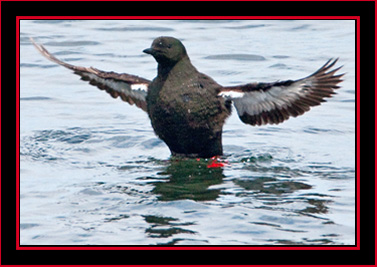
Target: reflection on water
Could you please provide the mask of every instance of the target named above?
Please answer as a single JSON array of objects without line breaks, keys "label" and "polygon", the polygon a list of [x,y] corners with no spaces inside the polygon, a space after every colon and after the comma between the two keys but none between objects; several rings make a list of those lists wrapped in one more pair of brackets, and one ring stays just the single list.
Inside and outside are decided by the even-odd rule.
[{"label": "reflection on water", "polygon": [[158,199],[160,200],[167,201],[185,199],[189,199],[201,201],[210,200],[215,200],[221,191],[217,189],[209,189],[210,185],[222,184],[223,173],[222,168],[208,168],[208,160],[182,159],[172,159],[168,167],[163,171],[158,174],[162,176],[166,176],[166,180],[153,183],[155,187],[152,192],[159,195]]},{"label": "reflection on water", "polygon": [[283,194],[291,193],[297,190],[308,189],[312,188],[310,185],[303,183],[291,181],[281,181],[277,179],[273,178],[266,177],[266,178],[262,177],[248,181],[242,180],[236,181],[236,184],[244,188],[244,189],[253,191],[256,194],[267,194],[279,196]]},{"label": "reflection on water", "polygon": [[[167,217],[149,216],[144,216],[145,220],[151,226],[145,230],[148,237],[153,238],[158,238],[162,240],[168,238],[172,237],[179,234],[196,234],[196,232],[183,228],[188,225],[192,225],[195,223],[180,223],[178,219],[174,218]],[[165,244],[159,243],[159,245],[173,245],[177,243],[180,239],[174,238]]]}]

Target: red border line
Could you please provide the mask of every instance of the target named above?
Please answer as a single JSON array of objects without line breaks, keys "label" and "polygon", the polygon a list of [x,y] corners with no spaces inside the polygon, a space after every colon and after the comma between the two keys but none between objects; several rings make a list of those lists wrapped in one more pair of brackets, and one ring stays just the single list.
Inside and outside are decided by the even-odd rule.
[{"label": "red border line", "polygon": [[[377,126],[376,122],[377,114],[377,105],[376,107],[377,100],[377,96],[376,92],[377,86],[377,77],[376,79],[377,73],[376,63],[377,61],[377,46],[376,48],[377,40],[376,32],[377,30],[377,22],[376,17],[375,18],[375,62],[374,60],[375,68],[375,77],[374,75],[375,83],[375,191],[374,189],[375,197],[375,264],[377,261],[377,228],[377,215],[376,211],[377,199],[377,185],[376,181],[377,173],[377,162],[376,153],[377,145],[376,141],[377,137]],[[360,166],[360,125],[358,125],[358,137],[359,135],[357,147],[358,145],[358,149],[357,152],[358,154],[358,161],[357,165]],[[360,99],[360,85],[358,82],[358,91],[359,95],[358,99]],[[358,68],[357,76],[360,80],[360,68]],[[376,1],[375,4],[375,10],[374,17],[375,15],[376,16],[377,8]],[[357,114],[360,114],[360,104],[358,103],[359,109],[358,107]],[[359,64],[360,58],[359,53],[357,57],[358,59],[358,66]],[[358,49],[357,52],[360,53],[360,49]],[[360,182],[360,177],[358,180],[359,184]],[[358,209],[360,206],[360,204],[358,204]],[[359,41],[358,45],[358,47],[360,43]],[[358,203],[360,202],[358,198]]]},{"label": "red border line", "polygon": [[[173,1],[178,2],[182,1],[197,2],[201,2],[204,0],[163,0],[166,1]],[[38,0],[41,1],[51,1],[49,2],[57,1],[61,2],[61,1],[65,2],[69,2],[78,1],[76,0]],[[161,0],[134,0],[132,1],[141,2],[157,2]],[[290,0],[290,1],[305,2],[312,1],[314,0]],[[282,1],[280,2],[287,1],[288,0],[262,0],[266,2],[277,1]],[[0,1],[7,2],[16,2],[20,0],[2,0]],[[331,0],[334,1],[338,1],[340,2],[349,1],[351,2],[356,0]],[[216,2],[221,1],[230,1],[228,0],[205,0],[208,1],[212,1]],[[93,2],[100,1],[104,1],[102,0],[80,0],[83,1],[95,1]],[[330,0],[315,0],[316,1],[323,2],[328,1]],[[34,1],[36,0],[22,0],[28,2]],[[250,0],[237,0],[245,2],[250,1]],[[372,0],[357,0],[360,1],[374,1]],[[114,1],[125,1],[123,0],[111,0]]]},{"label": "red border line", "polygon": [[[360,17],[358,16],[146,16],[117,16],[113,17],[105,16],[16,16],[16,37],[17,47],[16,53],[16,74],[17,78],[16,83],[16,116],[17,124],[16,129],[17,137],[16,146],[17,156],[16,203],[17,208],[16,217],[16,249],[19,250],[359,250],[360,248]],[[34,246],[20,245],[20,194],[19,190],[20,186],[19,161],[19,147],[20,143],[19,136],[20,131],[19,110],[19,98],[20,87],[19,80],[20,76],[19,69],[20,60],[19,35],[20,20],[34,19],[53,20],[61,19],[110,20],[125,19],[129,20],[136,19],[145,19],[149,20],[162,19],[170,20],[179,19],[205,19],[209,20],[218,19],[257,20],[255,19],[278,20],[298,19],[303,20],[356,20],[356,90],[357,108],[356,112],[357,130],[357,156],[356,167],[357,171],[356,182],[356,204],[356,246],[259,246],[166,246],[168,247],[158,246],[62,246]],[[377,166],[375,170],[377,176]],[[377,116],[377,107],[375,111]],[[269,265],[263,265],[265,267]]]},{"label": "red border line", "polygon": [[51,246],[45,245],[30,246],[24,245],[22,246],[17,246],[17,250],[238,250],[302,250],[359,250],[359,248],[352,246],[287,246],[281,246],[277,245],[273,246],[269,245],[270,246],[218,246],[214,245],[204,246],[157,246],[152,245],[148,246],[121,246],[116,245],[102,246],[92,246],[88,245],[76,246]]},{"label": "red border line", "polygon": [[17,174],[16,183],[16,228],[17,226],[16,233],[16,239],[17,237],[16,245],[18,248],[20,237],[20,224],[19,226],[20,218],[20,198],[19,194],[20,186],[20,158],[19,154],[20,142],[20,45],[19,41],[20,37],[19,26],[19,19],[16,18],[16,45],[17,43],[16,50],[16,172]]},{"label": "red border line", "polygon": [[[360,179],[360,138],[360,18],[356,22],[356,80],[356,129],[356,186],[356,227],[356,236],[357,238],[356,243],[360,248]],[[376,237],[375,240],[376,242]]]}]

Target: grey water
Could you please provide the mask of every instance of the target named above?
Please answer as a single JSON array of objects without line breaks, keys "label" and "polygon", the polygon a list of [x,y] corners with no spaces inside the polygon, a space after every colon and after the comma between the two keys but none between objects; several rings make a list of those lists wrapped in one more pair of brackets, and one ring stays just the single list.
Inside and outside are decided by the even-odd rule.
[{"label": "grey water", "polygon": [[[20,245],[355,245],[355,23],[350,20],[84,20],[21,20],[20,28]],[[258,81],[263,82],[302,78],[314,72],[329,59],[338,57],[346,76],[335,96],[302,116],[290,119],[282,124],[257,127],[242,124],[235,111],[225,125],[223,136],[225,167],[207,168],[211,161],[172,159],[167,146],[155,136],[146,113],[82,81],[70,71],[43,58],[29,42],[31,36],[59,58],[72,64],[134,74],[152,80],[156,74],[156,61],[141,51],[149,46],[154,38],[162,35],[173,36],[182,40],[194,65],[222,85],[233,85]]]}]

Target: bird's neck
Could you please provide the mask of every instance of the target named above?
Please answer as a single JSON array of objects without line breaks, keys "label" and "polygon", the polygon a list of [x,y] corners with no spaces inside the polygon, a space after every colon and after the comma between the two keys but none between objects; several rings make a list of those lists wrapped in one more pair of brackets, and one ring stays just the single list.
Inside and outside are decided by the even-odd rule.
[{"label": "bird's neck", "polygon": [[158,77],[163,78],[167,77],[169,72],[172,70],[175,65],[176,64],[168,65],[162,64],[158,64]]},{"label": "bird's neck", "polygon": [[169,75],[170,72],[175,68],[183,69],[188,68],[189,70],[192,65],[188,57],[189,56],[186,56],[179,61],[168,64],[167,63],[163,64],[159,63],[158,66],[158,77],[160,77],[162,79],[166,79]]}]

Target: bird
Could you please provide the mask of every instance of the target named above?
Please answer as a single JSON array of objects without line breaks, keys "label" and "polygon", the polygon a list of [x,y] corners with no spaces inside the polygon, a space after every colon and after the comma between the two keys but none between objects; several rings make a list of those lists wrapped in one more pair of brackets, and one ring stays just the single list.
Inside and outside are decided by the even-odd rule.
[{"label": "bird", "polygon": [[153,40],[152,45],[142,51],[153,57],[157,63],[157,75],[152,81],[135,75],[105,71],[92,67],[76,66],[60,60],[53,55],[42,45],[37,43],[30,37],[31,42],[40,53],[51,61],[71,70],[85,81],[105,91],[114,98],[120,97],[124,101],[141,109],[148,113],[154,133],[169,147],[172,156],[191,158],[209,158],[223,155],[222,138],[223,127],[227,118],[231,115],[234,106],[241,121],[246,124],[254,126],[260,126],[268,124],[278,124],[289,119],[301,115],[324,102],[336,92],[344,74],[336,74],[342,67],[333,68],[339,59],[330,59],[321,67],[309,76],[300,79],[270,82],[255,82],[230,86],[222,86],[209,76],[198,71],[191,62],[185,47],[179,39],[168,36],[162,36]]}]

